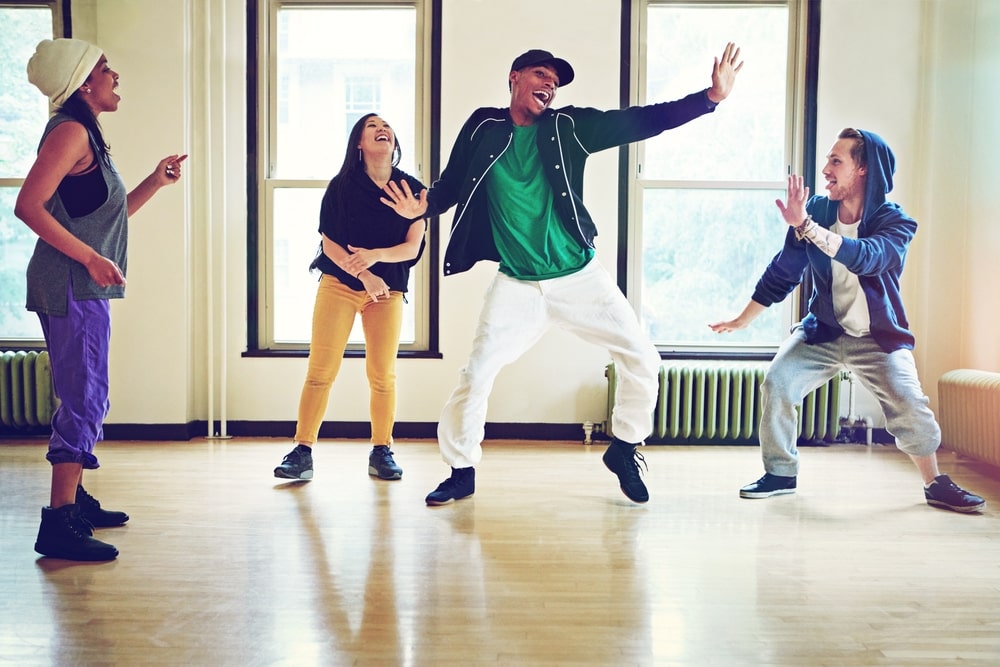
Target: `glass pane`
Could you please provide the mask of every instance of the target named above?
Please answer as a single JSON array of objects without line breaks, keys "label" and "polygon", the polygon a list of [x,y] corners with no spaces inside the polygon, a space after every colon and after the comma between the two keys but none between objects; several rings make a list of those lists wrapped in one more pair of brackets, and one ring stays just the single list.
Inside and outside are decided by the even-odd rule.
[{"label": "glass pane", "polygon": [[278,13],[277,82],[277,139],[270,177],[286,179],[316,178],[328,180],[339,170],[345,155],[347,134],[358,117],[369,112],[377,112],[394,128],[402,150],[400,169],[417,176],[413,148],[416,134],[415,109],[416,90],[415,39],[416,11],[413,7],[335,8],[300,8],[282,8]]},{"label": "glass pane", "polygon": [[9,341],[18,339],[41,340],[43,336],[37,316],[25,309],[26,295],[26,281],[25,274],[28,262],[38,237],[22,222],[13,216],[13,210],[18,188],[0,188],[0,338]]},{"label": "glass pane", "polygon": [[[316,290],[320,274],[307,270],[319,249],[319,212],[324,188],[290,188],[274,190],[274,294],[273,307],[274,339],[276,343],[308,343],[311,337],[311,322]],[[413,290],[413,272],[406,297],[400,343],[405,344],[413,343],[415,338],[415,318],[414,307],[418,297]],[[359,318],[357,317],[348,344],[364,344],[364,337]]]},{"label": "glass pane", "polygon": [[48,100],[28,81],[25,69],[37,43],[43,39],[51,39],[53,35],[53,18],[50,8],[0,8],[0,51],[3,55],[5,66],[0,68],[0,178],[24,178],[34,159],[37,147],[48,116]]},{"label": "glass pane", "polygon": [[[788,10],[784,7],[705,7],[649,6],[648,11],[646,102],[650,103],[673,100],[710,85],[713,58],[720,57],[727,41],[734,41],[741,49],[741,56],[746,63],[738,76],[734,92],[711,116],[698,119],[645,142],[642,178],[648,180],[672,180],[781,181],[785,178],[786,89]],[[730,137],[741,137],[738,143]]]},{"label": "glass pane", "polygon": [[[39,40],[53,38],[53,19],[50,7],[0,7],[0,50],[9,66],[0,68],[0,178],[22,180],[32,164],[48,115],[48,100],[27,79],[25,68]],[[25,340],[35,342],[43,338],[37,315],[25,310],[26,290],[25,270],[38,236],[12,214],[18,187],[1,187],[0,192],[0,338],[9,341]]]},{"label": "glass pane", "polygon": [[710,331],[708,324],[733,318],[739,314],[751,296],[758,279],[770,260],[782,248],[786,227],[775,205],[774,200],[785,195],[783,190],[701,190],[657,189],[643,191],[642,321],[655,344],[676,346],[712,344],[772,345],[786,337],[788,299],[771,307],[747,329],[730,334],[720,335]]}]

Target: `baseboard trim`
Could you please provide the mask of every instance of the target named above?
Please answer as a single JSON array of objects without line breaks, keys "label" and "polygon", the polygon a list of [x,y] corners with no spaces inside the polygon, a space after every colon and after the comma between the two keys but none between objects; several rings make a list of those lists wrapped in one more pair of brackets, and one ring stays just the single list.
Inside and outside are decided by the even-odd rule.
[{"label": "baseboard trim", "polygon": [[[179,424],[104,424],[104,436],[105,440],[144,440],[155,441],[188,440],[201,437],[209,437],[208,422],[202,420]],[[582,424],[506,423],[487,423],[485,428],[486,440],[527,440],[583,442]],[[226,437],[294,437],[295,421],[257,421],[238,420],[227,422]],[[366,440],[370,438],[370,425],[366,422],[342,422],[326,421],[321,427],[319,435],[325,439],[337,439]],[[393,430],[396,439],[437,439],[437,422],[398,422]],[[48,437],[52,431],[46,427],[32,427],[28,429],[16,429],[5,427],[0,429],[0,440],[30,437]],[[759,445],[755,439],[737,442],[729,441],[690,440],[684,441],[675,440],[668,442],[652,439],[647,444],[668,445]],[[872,441],[876,444],[894,444],[894,437],[883,428],[873,428]],[[217,422],[210,435],[217,437],[221,436],[221,423]],[[607,441],[607,436],[602,433],[592,435],[594,441]],[[805,445],[818,443],[799,443]]]}]

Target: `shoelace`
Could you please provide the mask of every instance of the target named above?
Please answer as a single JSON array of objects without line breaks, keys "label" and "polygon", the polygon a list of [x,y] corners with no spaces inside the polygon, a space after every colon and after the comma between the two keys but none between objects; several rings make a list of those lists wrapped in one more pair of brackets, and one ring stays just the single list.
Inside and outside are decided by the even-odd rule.
[{"label": "shoelace", "polygon": [[96,509],[100,509],[100,502],[98,501],[85,490],[82,486],[78,486],[77,493],[77,504],[85,504],[95,508]]},{"label": "shoelace", "polygon": [[631,461],[628,462],[632,464],[626,466],[628,472],[633,474],[637,478],[641,477],[640,463],[648,472],[648,466],[645,461],[644,457],[638,450],[634,450],[634,455]]}]

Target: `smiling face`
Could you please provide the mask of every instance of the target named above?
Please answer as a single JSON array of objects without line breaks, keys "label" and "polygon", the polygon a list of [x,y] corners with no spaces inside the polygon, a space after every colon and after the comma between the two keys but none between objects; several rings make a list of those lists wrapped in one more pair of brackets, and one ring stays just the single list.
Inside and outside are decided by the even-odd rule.
[{"label": "smiling face", "polygon": [[119,75],[109,67],[106,56],[102,55],[81,88],[83,98],[96,115],[104,111],[116,111],[121,98],[116,91],[118,87]]},{"label": "smiling face", "polygon": [[509,76],[511,95],[510,107],[512,116],[518,125],[530,125],[550,106],[554,99],[559,85],[559,79],[556,71],[552,66],[544,64],[527,67],[520,70],[512,71]]},{"label": "smiling face", "polygon": [[358,146],[366,156],[391,156],[396,146],[396,139],[393,131],[387,122],[377,115],[373,115],[366,120],[363,128]]},{"label": "smiling face", "polygon": [[867,170],[865,166],[858,165],[852,155],[852,149],[856,142],[852,139],[838,139],[827,156],[827,161],[822,171],[830,199],[836,201],[863,200]]}]

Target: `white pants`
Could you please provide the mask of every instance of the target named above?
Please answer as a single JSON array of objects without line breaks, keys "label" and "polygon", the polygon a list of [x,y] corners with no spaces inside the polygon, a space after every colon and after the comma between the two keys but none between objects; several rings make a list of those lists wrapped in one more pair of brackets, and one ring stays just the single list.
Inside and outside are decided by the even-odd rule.
[{"label": "white pants", "polygon": [[459,383],[444,406],[438,428],[439,444],[443,460],[454,468],[474,466],[481,460],[488,400],[496,377],[503,367],[521,357],[554,324],[608,350],[616,368],[617,388],[612,419],[612,430],[616,438],[632,443],[640,443],[652,431],[652,415],[658,390],[659,354],[641,328],[631,306],[600,264],[594,259],[583,270],[568,276],[541,281],[521,281],[498,272],[486,293],[469,360],[460,371]]}]

